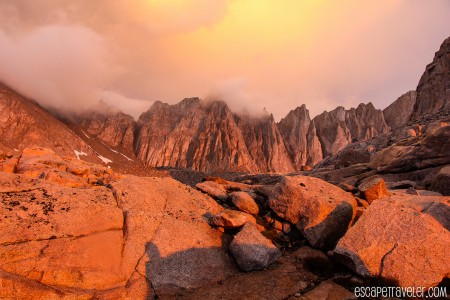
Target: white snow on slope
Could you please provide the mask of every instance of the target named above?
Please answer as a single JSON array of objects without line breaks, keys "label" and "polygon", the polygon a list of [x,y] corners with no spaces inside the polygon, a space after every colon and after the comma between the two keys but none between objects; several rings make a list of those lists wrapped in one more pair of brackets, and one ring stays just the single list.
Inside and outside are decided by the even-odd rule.
[{"label": "white snow on slope", "polygon": [[82,129],[81,131],[86,137],[90,139],[90,138]]},{"label": "white snow on slope", "polygon": [[122,153],[119,153],[127,159],[127,160],[132,161],[134,161]]},{"label": "white snow on slope", "polygon": [[88,156],[87,155],[87,154],[81,151],[82,152],[80,152],[76,150],[74,150],[74,152],[78,160],[80,160],[80,155]]},{"label": "white snow on slope", "polygon": [[112,163],[113,161],[107,158],[106,158],[99,154],[98,156],[105,164]]},{"label": "white snow on slope", "polygon": [[115,150],[109,147],[108,147],[112,152],[117,153],[119,152]]}]

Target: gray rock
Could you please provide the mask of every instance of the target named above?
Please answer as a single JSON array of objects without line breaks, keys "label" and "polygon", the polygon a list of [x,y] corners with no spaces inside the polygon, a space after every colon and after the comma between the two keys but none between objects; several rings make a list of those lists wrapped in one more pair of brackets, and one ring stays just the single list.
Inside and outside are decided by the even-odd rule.
[{"label": "gray rock", "polygon": [[280,250],[270,241],[261,234],[253,223],[246,223],[238,234],[234,238],[230,245],[230,251],[238,264],[239,268],[244,271],[260,270],[267,267],[281,256]]},{"label": "gray rock", "polygon": [[402,181],[390,182],[386,182],[386,187],[389,189],[406,189],[411,187],[415,188],[416,187],[416,183],[414,181],[408,180],[404,180]]},{"label": "gray rock", "polygon": [[436,176],[432,184],[431,189],[434,191],[441,193],[441,194],[446,196],[450,196],[450,165],[443,167]]}]

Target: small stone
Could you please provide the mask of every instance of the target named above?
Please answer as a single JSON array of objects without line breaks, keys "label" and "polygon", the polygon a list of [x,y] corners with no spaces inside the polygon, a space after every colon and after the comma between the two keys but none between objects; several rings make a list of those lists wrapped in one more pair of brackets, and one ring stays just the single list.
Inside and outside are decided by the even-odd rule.
[{"label": "small stone", "polygon": [[364,179],[358,187],[359,191],[361,192],[361,196],[370,204],[375,200],[379,199],[384,196],[389,194],[389,193],[386,188],[385,181],[380,177],[373,176],[375,177],[371,177]]},{"label": "small stone", "polygon": [[226,228],[238,228],[243,226],[246,222],[257,223],[254,217],[246,213],[234,210],[226,209],[217,215],[210,217],[209,220],[210,225],[215,226]]},{"label": "small stone", "polygon": [[255,201],[248,193],[244,192],[234,192],[230,194],[233,204],[241,211],[249,213],[253,215],[257,215],[259,212],[259,208]]},{"label": "small stone", "polygon": [[213,181],[204,181],[206,182],[198,183],[196,186],[199,190],[207,194],[213,198],[217,199],[221,201],[226,201],[228,198],[226,191],[226,189],[221,185]]},{"label": "small stone", "polygon": [[413,187],[411,187],[405,190],[406,194],[415,195],[419,195],[418,191]]}]

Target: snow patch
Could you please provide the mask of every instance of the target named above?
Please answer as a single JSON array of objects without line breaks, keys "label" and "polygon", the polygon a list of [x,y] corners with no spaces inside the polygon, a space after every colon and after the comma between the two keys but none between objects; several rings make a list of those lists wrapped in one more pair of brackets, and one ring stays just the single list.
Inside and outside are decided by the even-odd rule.
[{"label": "snow patch", "polygon": [[127,159],[127,160],[132,161],[134,161],[122,153],[119,153]]},{"label": "snow patch", "polygon": [[82,129],[81,131],[86,137],[90,139],[90,138]]},{"label": "snow patch", "polygon": [[80,156],[82,155],[87,156],[87,154],[81,151],[82,152],[80,152],[76,150],[74,150],[74,152],[78,160],[80,160]]},{"label": "snow patch", "polygon": [[14,151],[19,152],[19,150],[14,148]]},{"label": "snow patch", "polygon": [[101,159],[105,164],[112,163],[113,161],[107,158],[106,158],[99,154],[98,156],[100,160]]},{"label": "snow patch", "polygon": [[109,147],[108,147],[111,151],[115,153],[119,153],[119,152]]}]

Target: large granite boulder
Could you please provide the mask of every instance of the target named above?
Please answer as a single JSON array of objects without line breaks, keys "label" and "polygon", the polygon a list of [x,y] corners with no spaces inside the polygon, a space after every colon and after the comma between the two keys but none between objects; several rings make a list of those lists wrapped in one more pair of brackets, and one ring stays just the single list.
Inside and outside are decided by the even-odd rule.
[{"label": "large granite boulder", "polygon": [[[144,178],[132,176],[113,176],[108,186],[87,184],[82,172],[72,172],[77,165],[59,157],[52,152],[41,150],[42,160],[37,153],[33,152],[34,165],[28,152],[24,157],[24,162],[19,164],[22,174],[0,172],[0,210],[2,217],[0,221],[0,298],[53,299],[68,298],[75,299],[145,299],[176,294],[178,290],[192,289],[220,281],[237,271],[234,262],[227,252],[229,245],[227,235],[210,227],[202,216],[208,212],[219,213],[222,209],[213,199],[170,178]],[[34,171],[45,167],[46,175],[61,174],[60,180],[55,183],[52,176],[36,177]],[[80,186],[64,184],[66,178],[79,180]]]},{"label": "large granite boulder", "polygon": [[332,248],[336,243],[345,233],[352,223],[356,213],[357,202],[351,194],[344,191],[338,187],[317,178],[302,176],[286,176],[281,182],[270,188],[261,189],[268,197],[268,203],[271,209],[280,217],[296,225],[313,247],[322,248]]},{"label": "large granite boulder", "polygon": [[336,258],[362,276],[369,277],[380,277],[389,283],[401,286],[415,286],[430,287],[438,285],[444,277],[449,276],[450,264],[450,258],[448,254],[450,247],[450,238],[448,217],[450,212],[450,197],[396,195],[382,201],[376,201],[367,209],[358,221],[345,235],[339,242],[333,252]]}]

